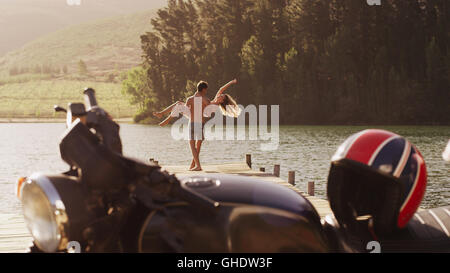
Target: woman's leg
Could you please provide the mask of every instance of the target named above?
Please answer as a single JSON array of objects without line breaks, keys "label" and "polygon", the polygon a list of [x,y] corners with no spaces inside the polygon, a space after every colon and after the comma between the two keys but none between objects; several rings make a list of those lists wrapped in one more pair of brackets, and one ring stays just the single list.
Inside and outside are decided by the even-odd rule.
[{"label": "woman's leg", "polygon": [[159,123],[160,126],[164,126],[168,124],[169,124],[170,120],[174,119],[173,118],[172,114],[173,110],[174,107],[178,105],[184,105],[184,103],[180,101],[178,101],[170,106],[164,110],[160,112],[154,112],[153,114],[157,117],[162,117],[160,116],[167,114],[169,111],[170,113],[163,121]]},{"label": "woman's leg", "polygon": [[184,104],[183,102],[179,101],[176,102],[165,109],[159,112],[153,112],[153,115],[158,118],[163,118],[161,117],[171,112],[174,107],[179,104]]},{"label": "woman's leg", "polygon": [[170,115],[168,117],[158,124],[161,126],[164,126],[168,124],[173,117]]}]

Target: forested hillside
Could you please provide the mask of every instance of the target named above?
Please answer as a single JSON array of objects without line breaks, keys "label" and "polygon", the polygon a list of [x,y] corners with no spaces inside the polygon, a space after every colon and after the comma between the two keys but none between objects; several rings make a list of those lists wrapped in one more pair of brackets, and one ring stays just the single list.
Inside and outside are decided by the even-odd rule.
[{"label": "forested hillside", "polygon": [[193,91],[197,80],[207,80],[210,85],[210,96],[222,84],[236,77],[240,83],[229,91],[242,105],[255,104],[280,105],[280,122],[287,124],[450,124],[449,50],[450,4],[449,0],[382,0],[382,6],[369,6],[365,0],[215,0],[181,1],[170,0],[167,8],[159,9],[157,17],[152,20],[153,31],[146,33],[141,38],[145,61],[143,67],[129,72],[128,78],[123,85],[123,90],[134,96],[134,100],[141,108],[135,120],[148,119],[152,110],[165,106]]}]

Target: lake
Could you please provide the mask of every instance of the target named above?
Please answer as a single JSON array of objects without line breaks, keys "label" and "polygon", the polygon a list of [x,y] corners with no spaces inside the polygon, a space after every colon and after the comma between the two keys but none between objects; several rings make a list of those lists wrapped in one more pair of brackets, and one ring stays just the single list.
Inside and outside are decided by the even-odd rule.
[{"label": "lake", "polygon": [[[202,145],[201,160],[203,164],[212,164],[241,161],[245,161],[245,154],[252,154],[253,168],[265,167],[267,171],[273,171],[273,164],[281,164],[281,177],[286,180],[288,171],[295,170],[297,187],[304,191],[308,181],[316,181],[316,196],[326,197],[326,181],[331,157],[341,142],[349,135],[370,127],[354,126],[281,126],[279,148],[274,151],[260,151],[261,141],[207,141]],[[67,171],[68,165],[59,158],[59,139],[65,129],[65,125],[56,123],[2,123],[0,129],[0,213],[20,213],[20,204],[14,194],[15,181],[21,176],[27,176],[37,171],[52,173]],[[428,172],[428,186],[422,208],[450,205],[450,164],[443,161],[442,153],[450,137],[450,126],[379,126],[375,127],[390,130],[408,138],[422,153],[426,161]],[[143,160],[154,157],[162,165],[189,165],[192,157],[186,141],[177,141],[171,138],[171,127],[164,127],[128,124],[121,124],[121,135],[125,155]]]}]

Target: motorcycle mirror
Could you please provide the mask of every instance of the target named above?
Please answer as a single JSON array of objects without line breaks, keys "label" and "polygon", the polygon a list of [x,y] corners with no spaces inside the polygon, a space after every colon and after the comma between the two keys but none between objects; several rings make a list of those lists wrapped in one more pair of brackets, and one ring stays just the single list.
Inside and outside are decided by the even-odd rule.
[{"label": "motorcycle mirror", "polygon": [[83,116],[87,114],[85,107],[83,103],[69,103],[68,105],[68,109],[69,109],[73,116]]},{"label": "motorcycle mirror", "polygon": [[87,106],[88,106],[88,110],[92,109],[93,107],[98,106],[98,105],[95,94],[95,90],[91,88],[85,88],[84,92],[83,93],[85,97],[85,101]]},{"label": "motorcycle mirror", "polygon": [[57,105],[54,105],[54,108],[55,112],[63,112],[67,113],[67,110],[64,108]]},{"label": "motorcycle mirror", "polygon": [[443,155],[442,155],[445,161],[449,161],[450,163],[450,139],[445,150],[443,153]]}]

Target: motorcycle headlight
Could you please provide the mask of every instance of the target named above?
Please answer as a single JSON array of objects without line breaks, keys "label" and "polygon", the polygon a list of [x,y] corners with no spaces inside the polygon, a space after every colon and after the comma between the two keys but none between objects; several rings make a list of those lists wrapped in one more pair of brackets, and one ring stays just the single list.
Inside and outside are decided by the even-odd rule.
[{"label": "motorcycle headlight", "polygon": [[21,191],[21,198],[24,217],[28,228],[34,239],[37,246],[42,250],[46,252],[53,252],[64,249],[67,245],[68,241],[67,231],[68,225],[68,218],[65,206],[61,197],[51,180],[42,175],[32,175],[23,185]]}]

